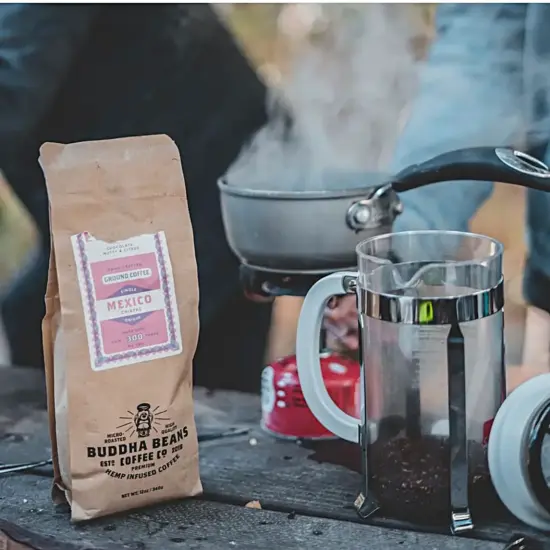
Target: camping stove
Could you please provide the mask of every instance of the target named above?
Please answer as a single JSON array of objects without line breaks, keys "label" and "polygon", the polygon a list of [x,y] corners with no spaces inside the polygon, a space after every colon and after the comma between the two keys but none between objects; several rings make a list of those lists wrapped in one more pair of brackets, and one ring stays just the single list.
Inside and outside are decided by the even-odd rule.
[{"label": "camping stove", "polygon": [[[335,439],[334,435],[321,425],[309,409],[303,397],[297,372],[296,357],[293,355],[273,361],[265,367],[262,373],[261,395],[262,399],[262,428],[271,435],[285,439],[316,440]],[[288,296],[303,297],[313,285],[332,271],[294,272],[283,272],[261,269],[247,265],[241,265],[240,270],[241,283],[246,295],[252,299]],[[360,416],[360,364],[355,360],[327,351],[319,351],[323,378],[330,396],[341,410],[357,418]]]},{"label": "camping stove", "polygon": [[[249,297],[254,297],[272,298],[282,296],[289,296],[304,297],[312,286],[319,280],[325,276],[336,270],[318,271],[287,271],[285,272],[260,268],[244,264],[240,265],[240,280],[245,293]],[[357,269],[354,267],[347,270],[352,270]]]}]

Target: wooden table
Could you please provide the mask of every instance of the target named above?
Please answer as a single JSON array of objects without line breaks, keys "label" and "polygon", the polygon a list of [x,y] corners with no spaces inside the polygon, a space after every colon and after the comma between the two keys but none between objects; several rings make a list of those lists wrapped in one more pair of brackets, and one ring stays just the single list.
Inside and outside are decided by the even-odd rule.
[{"label": "wooden table", "polygon": [[[250,549],[366,549],[373,550],[408,549],[502,550],[512,535],[517,532],[536,537],[542,548],[550,548],[550,536],[535,532],[507,517],[498,522],[480,523],[474,534],[467,538],[452,537],[443,530],[420,531],[415,527],[380,517],[374,518],[367,523],[360,521],[352,506],[360,484],[360,475],[341,466],[311,461],[312,451],[294,443],[275,440],[258,429],[259,399],[253,396],[224,392],[210,394],[198,388],[195,393],[197,422],[200,431],[208,428],[247,427],[252,431],[248,435],[200,443],[201,474],[205,490],[203,498],[173,503],[76,526],[70,524],[67,509],[54,507],[50,500],[51,470],[46,469],[29,474],[0,476],[0,530],[38,550],[114,549],[143,550],[154,548],[172,550],[184,548],[205,549],[239,548]],[[23,369],[0,369],[0,463],[39,460],[49,456],[49,443],[40,372]],[[253,500],[260,501],[262,509],[245,508],[245,504]]]}]

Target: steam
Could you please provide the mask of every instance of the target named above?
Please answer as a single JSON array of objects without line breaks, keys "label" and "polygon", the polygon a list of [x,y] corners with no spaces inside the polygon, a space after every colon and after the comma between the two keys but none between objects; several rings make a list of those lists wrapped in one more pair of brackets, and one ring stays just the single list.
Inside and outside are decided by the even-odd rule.
[{"label": "steam", "polygon": [[[415,94],[419,64],[412,46],[421,32],[420,20],[413,7],[405,4],[311,4],[293,6],[294,14],[283,13],[281,24],[300,44],[287,75],[281,79],[281,86],[270,90],[268,124],[257,133],[250,144],[230,168],[226,176],[229,184],[249,188],[296,190],[365,186],[365,174],[387,172],[396,141],[407,115],[407,107]],[[349,177],[344,180],[337,174],[356,174],[351,186]]]}]

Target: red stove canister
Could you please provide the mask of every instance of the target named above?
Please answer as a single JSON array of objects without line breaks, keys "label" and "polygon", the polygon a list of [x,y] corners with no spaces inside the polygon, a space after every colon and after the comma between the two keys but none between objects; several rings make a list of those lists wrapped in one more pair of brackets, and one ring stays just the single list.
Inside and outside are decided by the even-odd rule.
[{"label": "red stove canister", "polygon": [[[296,357],[293,355],[272,363],[263,370],[261,390],[262,422],[263,429],[275,436],[292,439],[332,439],[336,437],[320,424],[309,409],[302,394],[297,371]],[[335,403],[346,413],[357,418],[360,418],[360,363],[333,353],[322,353],[321,358],[321,367],[323,378],[329,394]]]}]

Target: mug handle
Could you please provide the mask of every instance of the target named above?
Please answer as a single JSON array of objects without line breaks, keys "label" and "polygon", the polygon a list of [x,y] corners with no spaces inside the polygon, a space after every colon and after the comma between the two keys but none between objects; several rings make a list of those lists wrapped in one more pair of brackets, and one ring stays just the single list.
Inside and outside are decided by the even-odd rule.
[{"label": "mug handle", "polygon": [[308,406],[319,422],[332,433],[341,438],[354,443],[359,443],[359,429],[360,425],[357,419],[342,411],[334,402],[330,396],[323,380],[319,355],[320,343],[320,334],[324,312],[328,300],[334,296],[348,293],[344,285],[345,278],[358,279],[358,272],[335,272],[317,281],[308,292],[304,300],[300,313],[297,331],[296,354],[298,375],[303,395]]}]

